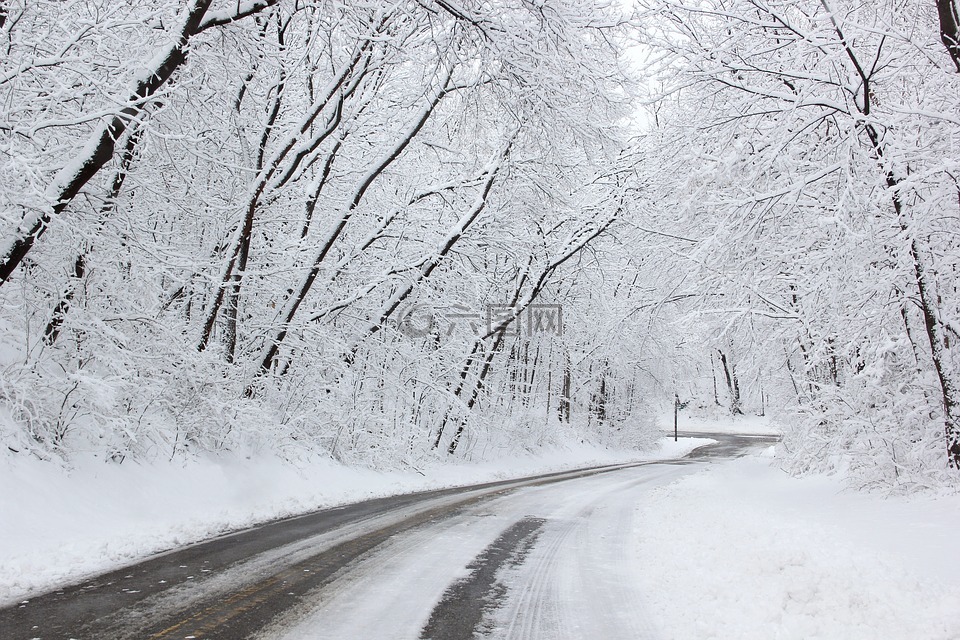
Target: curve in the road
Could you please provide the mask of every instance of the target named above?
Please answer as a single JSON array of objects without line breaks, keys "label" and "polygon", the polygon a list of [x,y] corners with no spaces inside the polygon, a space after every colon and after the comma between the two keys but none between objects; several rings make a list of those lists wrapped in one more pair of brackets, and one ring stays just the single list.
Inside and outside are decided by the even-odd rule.
[{"label": "curve in the road", "polygon": [[[0,634],[5,640],[110,638],[163,639],[176,638],[235,639],[249,636],[278,614],[294,606],[342,573],[349,565],[396,535],[457,513],[467,507],[523,487],[537,486],[654,463],[647,462],[557,473],[532,478],[384,498],[277,521],[157,556],[141,563],[0,610]],[[469,592],[494,590],[493,574],[518,548],[511,547],[510,539],[523,547],[522,531],[508,528],[500,547],[491,546],[486,557],[477,558],[474,578],[461,584]],[[767,440],[696,433],[719,441],[697,450],[694,460],[728,457]],[[451,590],[424,631],[437,638],[465,637],[442,631],[443,619],[466,599]],[[475,610],[468,618],[479,619]]]}]

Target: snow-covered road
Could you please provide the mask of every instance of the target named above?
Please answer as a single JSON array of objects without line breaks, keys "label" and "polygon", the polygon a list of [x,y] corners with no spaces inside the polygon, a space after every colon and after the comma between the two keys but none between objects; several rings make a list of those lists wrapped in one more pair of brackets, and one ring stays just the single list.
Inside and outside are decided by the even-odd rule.
[{"label": "snow-covered road", "polygon": [[[611,639],[652,637],[643,595],[635,578],[640,568],[624,551],[631,548],[635,527],[635,505],[644,492],[694,471],[697,466],[664,464],[640,467],[549,485],[522,489],[468,508],[456,515],[396,537],[370,554],[296,610],[292,611],[256,637],[264,639],[307,640],[358,638],[448,640],[471,637],[470,631],[480,631],[492,638],[532,639],[599,638]],[[493,572],[487,570],[493,561],[483,562],[484,552],[516,523],[534,523],[496,558],[500,561]],[[442,610],[454,621],[464,618],[477,619],[477,628],[464,630],[452,624],[428,624]],[[482,580],[483,573],[492,574],[492,579]],[[476,588],[457,588],[473,583]]]},{"label": "snow-covered road", "polygon": [[960,562],[952,552],[960,522],[960,498],[946,495],[937,500],[882,498],[843,491],[839,478],[789,479],[760,455],[725,461],[744,440],[722,441],[691,456],[714,464],[657,464],[545,486],[525,488],[470,507],[457,515],[398,537],[363,559],[312,599],[262,632],[259,640],[300,640],[362,638],[451,640],[478,637],[498,640],[631,639],[654,638],[674,640],[726,639],[949,640],[960,639]]},{"label": "snow-covered road", "polygon": [[[516,541],[510,538],[531,522],[526,513],[541,504],[554,504],[561,509],[585,505],[592,488],[550,492],[547,488],[571,486],[598,473],[617,478],[612,487],[635,480],[619,478],[619,471],[635,467],[636,463],[591,470],[554,473],[545,476],[379,499],[274,522],[151,558],[143,562],[0,609],[0,637],[13,639],[92,638],[169,640],[182,638],[229,639],[246,638],[269,624],[286,632],[305,628],[306,637],[389,637],[390,629],[405,637],[417,637],[439,601],[450,601],[445,618],[463,625],[462,605],[473,607],[477,625],[486,621],[488,610],[474,606],[488,594],[506,593],[499,580],[499,568],[516,563],[518,550],[538,536],[545,520],[540,519]],[[480,567],[479,574],[490,578],[472,586],[481,590],[479,598],[446,598],[447,589],[470,572],[470,567]],[[319,632],[300,620],[330,604],[329,619]],[[435,638],[468,636],[473,627],[456,632],[444,631],[440,615]],[[374,601],[377,614],[349,609],[364,600]],[[501,557],[493,566],[483,560],[493,549]],[[350,629],[370,621],[376,633]],[[669,465],[648,475],[652,478],[674,470]],[[499,552],[491,540],[505,545]],[[654,470],[655,463],[638,463]]]},{"label": "snow-covered road", "polygon": [[683,460],[609,468],[598,474],[576,472],[368,501],[270,524],[176,551],[0,612],[0,638],[91,638],[171,640],[238,640],[470,639],[557,640],[580,638],[699,640],[703,638],[948,640],[960,638],[960,562],[952,552],[960,522],[960,497],[886,499],[842,492],[840,480],[829,478],[792,479],[770,465],[771,439],[715,434],[716,441]]}]

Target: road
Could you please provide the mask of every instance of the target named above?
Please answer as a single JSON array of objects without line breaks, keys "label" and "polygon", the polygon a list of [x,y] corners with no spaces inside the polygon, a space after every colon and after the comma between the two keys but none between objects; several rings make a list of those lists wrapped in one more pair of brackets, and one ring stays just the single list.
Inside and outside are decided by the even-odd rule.
[{"label": "road", "polygon": [[0,636],[5,640],[104,639],[305,640],[378,638],[465,639],[480,635],[509,638],[639,638],[652,636],[628,574],[633,570],[623,551],[640,524],[633,521],[633,507],[645,491],[696,470],[696,465],[743,454],[754,447],[770,445],[772,438],[686,432],[684,436],[713,438],[718,441],[676,461],[612,466],[483,485],[379,499],[274,522],[153,557],[141,563],[0,610]]}]

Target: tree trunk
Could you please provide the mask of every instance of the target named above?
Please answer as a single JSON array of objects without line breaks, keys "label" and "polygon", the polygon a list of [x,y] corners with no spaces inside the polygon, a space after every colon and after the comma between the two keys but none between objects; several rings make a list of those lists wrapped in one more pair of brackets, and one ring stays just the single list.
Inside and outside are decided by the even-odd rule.
[{"label": "tree trunk", "polygon": [[[44,341],[49,345],[54,345],[60,334],[60,329],[69,311],[78,286],[79,286],[86,272],[86,254],[90,248],[80,251],[75,258],[71,280],[55,308],[51,317],[44,331]],[[130,134],[126,143],[119,167],[112,182],[110,191],[101,208],[95,235],[100,231],[108,214],[115,207],[117,199],[128,174],[130,166],[133,160],[142,129],[137,129]]]},{"label": "tree trunk", "polygon": [[[464,388],[466,380],[476,358],[476,355],[481,348],[483,344],[481,340],[475,340],[471,350],[461,369],[458,382],[453,394],[455,398],[459,398]],[[435,438],[433,444],[434,449],[439,448],[445,429],[449,421],[449,409],[442,418]]]},{"label": "tree trunk", "polygon": [[946,443],[948,465],[960,471],[960,429],[958,429],[958,417],[960,417],[960,391],[957,387],[954,377],[955,373],[951,365],[951,353],[945,346],[940,324],[936,316],[936,299],[930,283],[915,240],[910,245],[919,292],[925,327],[934,366],[941,387],[944,416],[944,432]]},{"label": "tree trunk", "polygon": [[710,358],[713,388],[713,395],[715,403],[715,406],[720,406],[717,384],[716,370],[713,357],[711,352]]},{"label": "tree trunk", "polygon": [[[280,346],[286,338],[290,325],[314,284],[324,261],[369,189],[376,180],[392,163],[398,159],[409,144],[419,133],[439,103],[449,90],[450,72],[448,68],[440,88],[420,112],[410,127],[384,157],[373,164],[367,173],[363,175],[353,194],[347,209],[343,211],[338,222],[321,244],[321,248],[314,259],[310,270],[298,289],[289,301],[283,317],[281,328],[267,346],[255,377],[261,377],[270,371],[279,352]],[[247,387],[247,395],[251,395],[253,391],[252,387]],[[391,314],[402,301],[390,310]]]},{"label": "tree trunk", "polygon": [[527,396],[524,404],[527,408],[533,404],[534,396],[536,394],[537,378],[536,377],[538,366],[540,366],[541,356],[540,344],[538,343],[532,360],[529,366],[529,371],[526,388]]},{"label": "tree trunk", "polygon": [[571,386],[572,382],[571,365],[568,354],[565,354],[565,360],[563,370],[563,374],[561,386],[561,392],[558,410],[561,422],[569,423],[571,416]]},{"label": "tree trunk", "polygon": [[731,398],[731,404],[730,409],[733,414],[738,415],[742,415],[739,385],[732,363],[728,363],[727,357],[722,351],[717,349],[719,356],[725,381]]},{"label": "tree trunk", "polygon": [[956,68],[957,72],[960,73],[960,20],[958,20],[958,11],[954,0],[937,0],[937,4],[940,26],[940,33],[941,39]]},{"label": "tree trunk", "polygon": [[734,414],[741,415],[743,414],[741,396],[738,377],[735,369],[735,365],[732,361],[730,364],[730,372],[733,383],[733,401],[732,410]]},{"label": "tree trunk", "polygon": [[153,96],[186,60],[188,40],[201,30],[201,21],[213,0],[195,0],[187,11],[182,28],[177,35],[176,42],[155,58],[156,62],[149,74],[136,84],[125,102],[130,104],[97,128],[77,156],[71,158],[57,174],[47,191],[53,204],[48,210],[24,216],[12,240],[0,247],[0,287],[7,282],[12,274],[46,230],[53,217],[62,213],[88,182],[114,157],[116,141],[121,138],[131,123],[136,122]]},{"label": "tree trunk", "polygon": [[[955,381],[956,372],[951,365],[952,361],[950,352],[947,348],[943,327],[938,317],[938,302],[933,283],[928,275],[917,239],[913,238],[909,245],[909,255],[913,264],[913,273],[919,296],[921,313],[932,360],[941,390],[941,403],[944,413],[944,433],[946,444],[947,460],[950,467],[960,470],[960,402],[960,392]],[[909,232],[900,194],[900,181],[890,169],[886,169],[886,182],[891,194],[892,202],[901,231],[905,234]],[[872,125],[866,124],[865,129],[879,161],[883,164],[885,157],[880,135]]]},{"label": "tree trunk", "polygon": [[547,366],[546,385],[545,414],[545,415],[549,417],[551,411],[552,391],[552,364]]},{"label": "tree trunk", "polygon": [[[249,196],[229,264],[223,275],[220,287],[209,311],[199,349],[203,351],[208,343],[218,316],[225,301],[227,362],[233,362],[237,331],[237,320],[243,279],[248,262],[256,213],[262,197],[277,174],[282,171],[289,176],[299,165],[309,152],[323,142],[334,130],[339,123],[342,104],[338,99],[335,111],[322,132],[299,146],[300,136],[311,129],[315,121],[328,106],[369,52],[369,42],[355,50],[350,60],[327,86],[321,98],[314,102],[293,131],[284,138],[269,160],[264,160],[266,144],[275,126],[282,102],[284,78],[280,78],[259,144],[255,166],[257,174]],[[292,152],[293,158],[283,167]]]},{"label": "tree trunk", "polygon": [[605,368],[601,368],[600,374],[599,387],[597,392],[594,397],[594,414],[599,422],[604,422],[607,418],[607,378]]},{"label": "tree trunk", "polygon": [[[473,409],[479,397],[480,392],[485,388],[485,380],[490,371],[493,359],[502,346],[506,332],[505,329],[498,334],[493,346],[485,357],[483,366],[478,376],[477,381],[473,388],[470,398],[466,404],[466,408],[467,412]],[[462,418],[447,450],[449,455],[455,453],[464,432],[466,423]]]},{"label": "tree trunk", "polygon": [[60,334],[60,329],[68,313],[77,288],[85,275],[86,265],[85,253],[77,253],[70,280],[60,300],[54,310],[50,320],[44,329],[44,342],[50,346],[55,344]]},{"label": "tree trunk", "polygon": [[[956,372],[951,365],[950,351],[946,348],[941,324],[937,312],[939,306],[933,283],[927,273],[917,238],[910,236],[909,253],[913,265],[914,279],[920,296],[920,306],[935,371],[940,384],[947,458],[949,467],[960,470],[960,392],[955,381]],[[877,162],[884,174],[900,230],[906,235],[910,235],[910,228],[904,212],[901,191],[901,180],[889,164],[881,133],[874,124],[867,122],[862,126],[869,140]],[[941,21],[941,33],[955,63],[957,36],[957,13],[953,0],[938,0],[938,11]],[[872,90],[870,84],[871,76],[866,73],[835,20],[831,18],[841,42],[861,79],[862,105],[860,111],[865,117],[871,114]]]}]

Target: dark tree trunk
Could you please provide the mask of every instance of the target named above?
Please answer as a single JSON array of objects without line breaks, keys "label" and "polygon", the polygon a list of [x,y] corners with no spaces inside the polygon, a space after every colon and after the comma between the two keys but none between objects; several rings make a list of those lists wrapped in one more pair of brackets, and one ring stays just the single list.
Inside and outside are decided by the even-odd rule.
[{"label": "dark tree trunk", "polygon": [[945,345],[940,326],[936,314],[936,299],[920,256],[916,241],[911,242],[911,257],[913,258],[925,328],[930,347],[932,359],[941,389],[944,414],[944,426],[948,463],[952,468],[960,470],[960,429],[958,429],[958,414],[960,414],[960,389],[957,388],[954,377],[955,373],[948,366],[950,355]]},{"label": "dark tree trunk", "polygon": [[44,330],[44,340],[47,345],[54,345],[59,337],[61,327],[68,313],[77,288],[80,284],[85,274],[86,268],[85,253],[78,253],[75,259],[71,280],[54,310],[51,318]]},{"label": "dark tree trunk", "polygon": [[741,396],[738,377],[735,369],[735,365],[732,361],[730,364],[730,371],[733,384],[733,397],[734,401],[732,407],[732,412],[738,415],[743,415]]},{"label": "dark tree trunk", "polygon": [[954,0],[937,0],[937,4],[940,26],[940,33],[941,39],[956,68],[957,72],[960,73],[960,19],[958,19],[958,11]]},{"label": "dark tree trunk", "polygon": [[520,373],[519,370],[519,345],[515,341],[509,352],[506,365],[506,369],[509,373],[510,406],[512,407],[517,399]]},{"label": "dark tree trunk", "polygon": [[564,364],[560,399],[558,408],[560,420],[566,423],[570,423],[571,411],[571,386],[572,382],[571,365],[569,359],[566,355]]},{"label": "dark tree trunk", "polygon": [[719,357],[724,377],[731,399],[731,404],[730,409],[733,414],[742,415],[739,385],[732,363],[729,363],[727,357],[722,351],[718,349]]},{"label": "dark tree trunk", "polygon": [[607,383],[605,371],[601,368],[598,390],[594,396],[594,414],[599,422],[604,422],[607,417]]},{"label": "dark tree trunk", "polygon": [[[927,272],[918,240],[914,236],[909,245],[909,254],[913,265],[914,277],[920,300],[920,307],[929,344],[931,358],[940,384],[947,458],[950,467],[960,470],[960,393],[955,380],[956,373],[949,365],[951,360],[944,338],[942,325],[937,313],[939,305],[935,291],[934,283]],[[909,225],[904,212],[900,189],[902,182],[888,163],[880,129],[875,125],[867,121],[863,126],[879,165],[884,173],[899,227],[905,235],[909,235]],[[959,60],[955,57],[958,34],[956,7],[953,0],[938,0],[938,11],[941,21],[941,33],[955,63]],[[859,62],[853,50],[846,41],[838,25],[834,22],[835,29],[845,50],[861,79],[862,105],[860,111],[865,116],[870,116],[872,104],[871,76]]]},{"label": "dark tree trunk", "polygon": [[[289,302],[283,318],[281,328],[266,348],[256,375],[260,377],[268,373],[272,369],[280,348],[288,333],[288,328],[315,283],[323,263],[370,187],[389,166],[398,159],[409,144],[419,133],[441,100],[448,93],[450,76],[446,75],[443,86],[419,115],[413,125],[395,145],[387,155],[374,165],[362,179],[354,192],[349,205],[343,212],[335,227],[323,242],[306,277]],[[253,392],[252,386],[248,386],[246,393],[250,396]],[[402,303],[401,299],[390,311],[391,313]]]},{"label": "dark tree trunk", "polygon": [[[523,303],[519,304],[522,288],[528,277],[527,272],[522,276],[516,288],[514,299],[510,307],[516,309],[516,313],[521,313],[538,298],[557,269],[577,255],[595,239],[601,235],[616,221],[623,210],[622,205],[608,220],[586,231],[570,246],[566,247],[561,256],[546,266],[537,278]],[[479,394],[484,387],[484,380],[489,370],[494,355],[499,349],[509,323],[515,320],[515,316],[505,319],[500,325],[492,329],[485,337],[496,336],[496,343],[488,354],[470,400],[467,404],[468,409],[473,407]],[[561,415],[565,415],[568,422],[570,415],[570,397],[569,380],[566,380],[565,396],[561,398]],[[454,453],[464,430],[465,424],[461,422],[448,448],[449,453]],[[531,255],[528,269],[534,257]],[[569,373],[569,362],[565,374]]]},{"label": "dark tree trunk", "polygon": [[[255,220],[260,201],[271,182],[282,171],[283,175],[290,176],[300,165],[307,154],[317,147],[333,132],[340,122],[341,98],[337,100],[335,111],[320,134],[313,137],[306,146],[295,150],[299,137],[294,135],[288,137],[271,159],[268,167],[265,158],[266,146],[281,109],[285,77],[281,75],[259,144],[255,166],[257,177],[250,197],[247,202],[243,220],[229,264],[216,296],[211,305],[199,347],[202,352],[207,346],[221,308],[226,303],[226,331],[225,340],[228,362],[232,362],[235,354],[237,330],[237,315],[239,310],[242,284],[249,258]],[[360,77],[365,73],[364,61],[369,53],[370,44],[366,43],[355,51],[352,57],[329,86],[322,98],[314,102],[300,122],[298,130],[301,135],[310,130],[316,120],[331,102],[357,68],[361,66]],[[283,45],[283,28],[278,28],[279,43]],[[294,156],[287,161],[292,151]]]},{"label": "dark tree trunk", "polygon": [[913,355],[917,371],[921,370],[919,351],[910,325],[907,304],[903,303],[900,308],[901,317],[903,321],[906,334],[911,346],[912,355]]},{"label": "dark tree trunk", "polygon": [[827,349],[829,354],[828,365],[830,380],[834,386],[840,387],[840,378],[838,360],[837,360],[833,337],[829,337],[827,340]]},{"label": "dark tree trunk", "polygon": [[24,219],[13,240],[0,257],[0,287],[7,282],[12,274],[46,230],[53,217],[62,213],[87,183],[114,157],[116,141],[122,137],[131,123],[135,122],[154,95],[186,60],[188,40],[201,29],[201,21],[213,0],[196,0],[175,43],[152,70],[152,74],[138,83],[127,100],[128,106],[123,109],[96,132],[90,144],[84,146],[81,157],[72,158],[61,172],[64,183],[58,188],[53,200],[53,206],[34,220]]},{"label": "dark tree trunk", "polygon": [[[545,416],[549,416],[551,411],[552,391],[552,379],[553,381],[552,362],[549,362],[547,367],[546,384]],[[552,358],[549,359],[552,361]]]},{"label": "dark tree trunk", "polygon": [[[228,292],[226,312],[225,342],[227,362],[231,363],[235,360],[238,329],[238,318],[243,278],[248,264],[253,232],[253,225],[257,210],[265,185],[264,181],[258,184],[253,196],[247,204],[247,210],[239,240],[237,267],[233,272]],[[285,72],[281,66],[279,79],[273,91],[273,100],[268,112],[266,122],[259,140],[255,165],[255,170],[259,176],[263,171],[266,149],[281,109],[285,84]],[[284,45],[284,28],[279,22],[278,17],[277,43],[282,49]],[[240,105],[238,100],[236,107],[239,117]],[[265,32],[261,32],[261,37],[265,36]]]},{"label": "dark tree trunk", "polygon": [[[956,372],[948,365],[951,360],[942,325],[938,317],[938,301],[933,281],[927,271],[918,241],[915,237],[909,244],[909,254],[913,265],[914,277],[919,295],[922,319],[929,346],[932,361],[940,385],[942,406],[944,413],[944,431],[948,463],[952,468],[960,470],[960,392],[955,381]],[[908,228],[899,191],[900,181],[891,170],[886,170],[886,181],[900,228],[906,235]],[[884,149],[880,141],[880,135],[873,126],[868,124],[865,129],[880,162],[884,162]]]},{"label": "dark tree trunk", "polygon": [[712,381],[713,385],[713,394],[715,405],[719,407],[720,405],[718,393],[716,373],[716,369],[713,357],[711,352],[710,360],[711,364]]},{"label": "dark tree trunk", "polygon": [[[454,397],[459,398],[463,391],[467,378],[476,358],[476,355],[481,348],[483,344],[481,340],[475,340],[470,353],[466,359],[464,365],[461,369],[457,386],[453,393]],[[433,447],[435,449],[439,448],[445,429],[449,422],[449,410],[443,417],[434,440]]]},{"label": "dark tree trunk", "polygon": [[[75,258],[71,280],[54,310],[50,320],[45,328],[44,335],[45,342],[49,345],[54,345],[60,334],[60,329],[68,314],[78,286],[79,286],[86,272],[86,253],[91,249],[87,248],[79,252]],[[142,129],[137,129],[128,137],[120,163],[111,185],[111,189],[101,209],[96,228],[98,234],[107,216],[114,208],[134,158]]]},{"label": "dark tree trunk", "polygon": [[[485,387],[485,380],[491,369],[493,359],[502,346],[506,331],[504,329],[498,334],[493,346],[485,357],[483,366],[478,376],[477,381],[473,388],[471,396],[466,404],[466,409],[468,413],[475,406],[481,392]],[[461,418],[457,429],[447,449],[449,455],[455,453],[464,432],[466,424]]]},{"label": "dark tree trunk", "polygon": [[[541,360],[541,352],[539,343],[538,343],[532,360],[529,365],[526,389],[527,396],[526,394],[525,406],[529,407],[533,401],[533,397],[536,392],[536,373]],[[549,387],[548,389],[548,396],[549,394]]]}]

